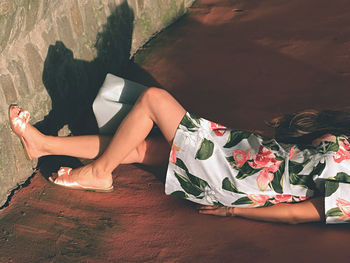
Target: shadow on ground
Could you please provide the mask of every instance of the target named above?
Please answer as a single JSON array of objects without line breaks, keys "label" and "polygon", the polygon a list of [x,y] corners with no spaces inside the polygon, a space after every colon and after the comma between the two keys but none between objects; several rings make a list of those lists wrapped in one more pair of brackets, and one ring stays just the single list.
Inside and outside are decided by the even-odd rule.
[{"label": "shadow on ground", "polygon": [[[138,81],[142,80],[142,84],[149,85],[160,86],[153,77],[130,59],[130,54],[133,30],[134,14],[127,1],[123,1],[119,6],[110,6],[112,12],[102,30],[96,37],[95,47],[97,51],[97,55],[95,59],[91,61],[86,61],[74,58],[73,52],[65,46],[63,42],[57,41],[55,45],[50,45],[47,54],[44,64],[43,77],[43,82],[52,102],[52,108],[48,115],[41,121],[35,124],[38,129],[45,134],[52,135],[57,135],[59,130],[67,125],[72,135],[98,134],[98,129],[92,109],[92,104],[95,97],[104,80],[107,73],[111,73],[121,77],[127,77],[134,81]],[[52,156],[40,158],[38,165],[44,174],[48,176],[60,166],[76,167],[82,165],[78,159],[70,157],[65,157]]]}]

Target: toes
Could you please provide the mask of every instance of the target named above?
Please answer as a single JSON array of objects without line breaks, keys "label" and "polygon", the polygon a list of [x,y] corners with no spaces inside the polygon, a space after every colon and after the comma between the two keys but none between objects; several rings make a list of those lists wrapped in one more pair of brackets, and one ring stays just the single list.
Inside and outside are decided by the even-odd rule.
[{"label": "toes", "polygon": [[52,173],[50,177],[48,179],[52,182],[54,183],[57,178],[58,178],[58,174],[56,173]]},{"label": "toes", "polygon": [[68,167],[60,167],[60,168],[57,173],[59,175],[57,176],[62,176],[66,174],[69,175],[72,170],[72,168]]},{"label": "toes", "polygon": [[18,116],[20,111],[19,107],[17,105],[13,105],[11,106],[10,107],[10,111],[9,109],[10,113],[10,117],[13,118]]},{"label": "toes", "polygon": [[64,184],[70,182],[71,180],[70,172],[72,171],[72,168],[68,167],[60,167],[60,168],[57,173],[52,173],[51,177],[49,177],[49,180],[54,183],[57,184]]}]

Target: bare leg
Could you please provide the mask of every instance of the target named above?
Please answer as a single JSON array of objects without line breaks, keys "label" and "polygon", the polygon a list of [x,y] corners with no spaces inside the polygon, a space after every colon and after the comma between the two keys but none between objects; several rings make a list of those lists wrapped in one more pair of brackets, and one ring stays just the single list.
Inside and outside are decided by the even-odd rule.
[{"label": "bare leg", "polygon": [[112,183],[112,171],[135,149],[143,142],[149,133],[155,122],[159,127],[168,143],[171,144],[175,134],[178,125],[185,113],[184,108],[167,92],[163,90],[155,88],[150,88],[143,93],[132,110],[122,123],[104,153],[96,160],[90,164],[72,171],[71,178],[82,185],[94,187],[109,187]]},{"label": "bare leg", "polygon": [[[111,173],[120,163],[141,162],[147,164],[157,164],[166,161],[170,148],[170,144],[174,136],[177,127],[185,112],[182,106],[166,91],[155,88],[150,88],[141,96],[131,113],[127,117],[120,127],[111,141],[109,146],[101,157],[93,163],[78,169],[73,170],[70,178],[85,186],[100,187],[110,186],[112,182]],[[45,136],[32,126],[28,124],[24,134],[20,135],[25,140],[27,149],[31,157],[38,157],[49,154],[68,155],[86,158],[94,158],[100,154],[109,142],[109,138],[98,136],[56,137]],[[165,139],[146,138],[154,123],[156,123],[161,130]],[[14,110],[11,114],[15,116],[19,113]]]},{"label": "bare leg", "polygon": [[156,122],[166,140],[171,144],[178,126],[185,113],[185,111],[181,105],[167,92],[163,90],[155,88],[151,88],[144,92],[143,94],[136,104],[133,109],[121,124],[106,150],[101,157],[97,159],[94,163],[95,168],[105,174],[110,174],[122,161],[126,156],[142,142],[143,142]]},{"label": "bare leg", "polygon": [[[98,135],[75,136],[61,137],[44,135],[35,128],[29,122],[25,131],[24,138],[26,141],[27,149],[32,157],[36,158],[47,155],[64,155],[87,159],[93,159],[101,155],[105,150],[113,137]],[[149,138],[142,142],[123,159],[122,164],[133,163],[140,163],[148,165],[157,165],[164,164],[168,158],[168,152],[170,151],[170,147],[165,138],[161,136]]]},{"label": "bare leg", "polygon": [[46,136],[45,139],[40,141],[42,144],[41,150],[42,155],[65,155],[70,156],[87,159],[93,159],[97,157],[105,150],[111,139],[111,137],[98,135],[86,135],[82,136],[72,136],[64,137]]},{"label": "bare leg", "polygon": [[161,136],[157,136],[159,137],[154,137],[148,138],[142,143],[137,147],[136,152],[134,149],[121,163],[129,163],[136,158],[138,159],[137,163],[141,163],[143,164],[152,166],[165,165],[168,163],[170,150],[171,148],[168,142]]}]

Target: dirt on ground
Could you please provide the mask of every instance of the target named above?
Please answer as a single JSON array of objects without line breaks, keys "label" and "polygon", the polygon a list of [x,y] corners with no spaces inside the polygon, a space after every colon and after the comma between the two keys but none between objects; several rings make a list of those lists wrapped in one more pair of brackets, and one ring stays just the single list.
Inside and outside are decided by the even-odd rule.
[{"label": "dirt on ground", "polygon": [[[150,85],[156,83],[170,92],[192,113],[237,129],[264,129],[265,121],[285,113],[307,108],[328,109],[348,108],[347,94],[350,82],[350,6],[347,0],[264,0],[237,1],[231,0],[201,0],[190,9],[188,14],[151,41],[134,60],[138,66],[129,70],[129,79]],[[164,194],[164,182],[160,179],[164,173],[164,167],[152,169],[133,165],[122,165],[114,171],[115,192],[109,193],[97,193],[64,189],[49,183],[40,173],[32,177],[28,185],[16,191],[8,206],[0,211],[0,262],[268,262],[334,262],[347,260],[347,249],[350,238],[350,229],[348,225],[326,225],[322,223],[291,225],[258,222],[239,218],[229,218],[200,215],[192,203]]]}]

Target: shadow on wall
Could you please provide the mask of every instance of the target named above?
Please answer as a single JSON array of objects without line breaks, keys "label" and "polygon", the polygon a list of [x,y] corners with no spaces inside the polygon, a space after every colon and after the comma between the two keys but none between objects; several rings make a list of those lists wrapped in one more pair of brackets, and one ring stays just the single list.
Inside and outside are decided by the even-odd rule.
[{"label": "shadow on wall", "polygon": [[[118,6],[109,6],[113,10],[103,28],[102,32],[98,33],[96,38],[95,47],[97,50],[97,57],[91,62],[75,59],[72,51],[65,46],[63,42],[59,41],[49,47],[46,59],[45,59],[42,79],[52,102],[52,108],[48,115],[41,121],[35,124],[38,129],[45,134],[50,135],[56,135],[63,126],[68,125],[69,128],[73,135],[96,134],[98,130],[95,118],[92,109],[92,103],[107,73],[111,73],[123,77],[130,76],[130,70],[134,72],[136,77],[140,76],[149,83],[142,83],[148,85],[157,85],[156,81],[146,72],[130,60],[130,54],[132,39],[134,15],[133,11],[129,6],[126,0]],[[79,166],[81,163],[74,158],[64,157],[62,163],[62,158],[53,157],[47,156],[40,159],[38,165],[42,170],[57,170],[59,163],[62,165]],[[136,78],[131,80],[138,81]]]}]

